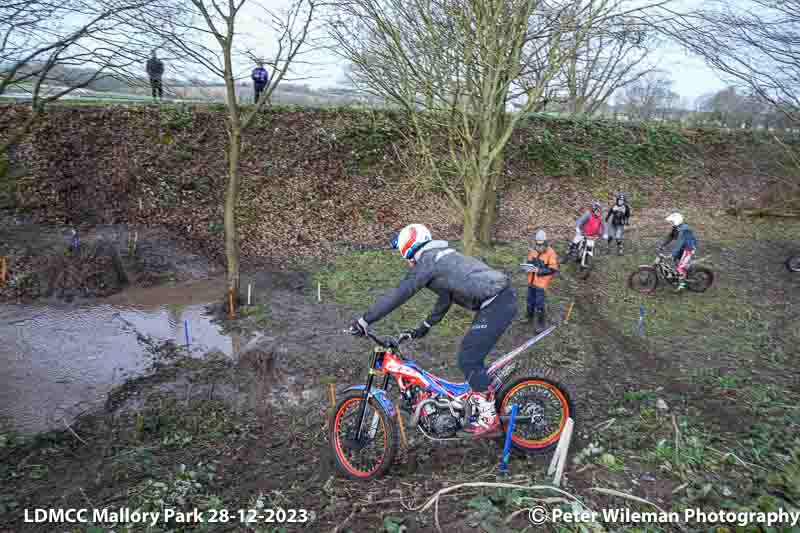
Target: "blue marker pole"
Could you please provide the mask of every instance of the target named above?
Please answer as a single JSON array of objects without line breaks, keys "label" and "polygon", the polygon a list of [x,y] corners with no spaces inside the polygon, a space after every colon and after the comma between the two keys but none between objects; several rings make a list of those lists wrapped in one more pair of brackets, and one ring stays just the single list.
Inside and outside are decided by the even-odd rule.
[{"label": "blue marker pole", "polygon": [[508,427],[505,442],[503,456],[501,467],[501,474],[508,475],[508,463],[510,456],[510,450],[515,420],[518,413],[518,404],[513,404]]},{"label": "blue marker pole", "polygon": [[186,345],[188,348],[189,344],[189,335],[188,324],[188,320],[185,320],[185,331]]}]

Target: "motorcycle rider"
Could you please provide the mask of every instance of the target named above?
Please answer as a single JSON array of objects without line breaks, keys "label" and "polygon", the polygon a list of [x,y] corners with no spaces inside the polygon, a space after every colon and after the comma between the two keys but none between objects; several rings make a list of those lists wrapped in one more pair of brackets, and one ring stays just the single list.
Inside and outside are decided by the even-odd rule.
[{"label": "motorcycle rider", "polygon": [[538,230],[535,235],[533,246],[529,251],[526,263],[533,266],[528,272],[527,319],[531,320],[535,315],[537,316],[536,333],[540,333],[546,329],[545,297],[546,291],[554,276],[558,274],[559,265],[556,252],[548,244],[545,230]]},{"label": "motorcycle rider", "polygon": [[606,236],[609,248],[613,239],[617,239],[618,255],[623,255],[624,226],[629,225],[631,211],[626,201],[624,194],[618,192],[614,206],[610,209],[605,218],[605,222],[608,223],[610,218],[611,224],[610,230],[604,237]]},{"label": "motorcycle rider", "polygon": [[387,291],[359,318],[353,321],[350,327],[354,335],[364,336],[370,325],[381,319],[406,302],[422,288],[427,288],[439,296],[430,314],[417,329],[409,332],[414,339],[422,338],[429,332],[432,326],[441,321],[453,302],[476,313],[472,325],[462,341],[458,355],[458,363],[471,387],[468,400],[477,416],[463,431],[474,438],[499,435],[501,431],[499,419],[495,406],[495,394],[484,364],[486,356],[517,315],[517,297],[507,276],[491,268],[476,258],[463,255],[450,247],[446,241],[433,240],[430,231],[422,224],[411,224],[402,229],[392,243],[392,248],[398,249],[409,265],[409,271],[396,288]]},{"label": "motorcycle rider", "polygon": [[600,203],[596,200],[592,200],[590,209],[587,209],[584,213],[576,222],[576,235],[571,244],[568,252],[568,256],[574,256],[577,250],[578,245],[584,237],[589,238],[596,238],[604,233],[603,229],[602,208]]},{"label": "motorcycle rider", "polygon": [[672,224],[671,232],[664,241],[658,248],[659,252],[674,240],[678,240],[672,251],[672,257],[676,265],[676,269],[678,273],[679,282],[676,290],[680,291],[686,288],[686,284],[687,270],[696,251],[697,247],[697,240],[694,234],[684,222],[683,216],[678,212],[674,212],[664,219]]}]

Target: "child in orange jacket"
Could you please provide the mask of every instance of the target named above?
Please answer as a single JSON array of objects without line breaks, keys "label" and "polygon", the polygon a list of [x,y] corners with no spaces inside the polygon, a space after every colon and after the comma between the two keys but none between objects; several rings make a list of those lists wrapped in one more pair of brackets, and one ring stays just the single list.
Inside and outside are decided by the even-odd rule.
[{"label": "child in orange jacket", "polygon": [[530,321],[537,314],[536,332],[540,333],[546,329],[545,298],[545,293],[553,278],[558,273],[559,265],[556,252],[548,244],[545,231],[540,230],[535,234],[534,245],[530,250],[527,259],[528,284],[527,316]]}]

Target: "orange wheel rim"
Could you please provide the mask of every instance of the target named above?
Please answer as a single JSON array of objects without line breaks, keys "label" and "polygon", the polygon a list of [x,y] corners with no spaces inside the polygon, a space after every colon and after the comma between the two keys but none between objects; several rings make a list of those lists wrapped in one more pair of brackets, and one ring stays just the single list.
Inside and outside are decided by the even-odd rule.
[{"label": "orange wheel rim", "polygon": [[[380,424],[383,431],[383,452],[374,468],[368,471],[358,470],[351,465],[349,459],[344,453],[340,436],[340,432],[342,421],[342,415],[346,412],[349,405],[353,403],[362,401],[362,398],[352,398],[343,404],[336,414],[334,425],[334,448],[340,462],[349,472],[355,476],[367,478],[379,470],[385,460],[387,444],[387,429],[384,423],[383,418],[379,416]],[[377,408],[373,410],[377,413]]]},{"label": "orange wheel rim", "polygon": [[501,412],[505,413],[505,409],[513,395],[521,389],[534,386],[546,389],[556,397],[560,403],[562,416],[558,428],[548,436],[541,439],[526,439],[512,434],[512,442],[526,448],[543,448],[548,446],[557,441],[563,430],[570,415],[570,410],[568,401],[560,389],[548,382],[537,379],[531,379],[518,384],[504,397],[501,407]]}]

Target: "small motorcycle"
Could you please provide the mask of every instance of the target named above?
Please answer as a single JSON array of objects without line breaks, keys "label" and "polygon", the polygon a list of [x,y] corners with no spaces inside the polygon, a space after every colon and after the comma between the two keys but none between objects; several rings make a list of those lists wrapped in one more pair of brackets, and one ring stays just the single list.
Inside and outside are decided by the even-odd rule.
[{"label": "small motorcycle", "polygon": [[[456,432],[471,422],[476,414],[467,398],[471,390],[469,383],[452,383],[428,372],[400,352],[401,343],[412,338],[406,333],[398,337],[380,336],[367,332],[367,337],[377,344],[372,354],[366,384],[348,387],[336,406],[328,424],[328,437],[337,470],[350,479],[370,480],[380,477],[389,470],[397,453],[401,411],[408,413],[408,430],[416,430],[432,441],[464,440],[472,437],[458,437]],[[496,394],[496,406],[504,433],[514,404],[518,406],[512,437],[512,448],[526,454],[542,454],[555,448],[569,418],[575,419],[574,405],[568,391],[546,371],[520,370],[512,363],[517,356],[551,333],[557,326],[552,326],[499,359],[487,369]],[[394,380],[399,391],[397,404],[388,394],[389,385]],[[380,387],[372,387],[375,376],[385,376]]]},{"label": "small motorcycle", "polygon": [[[677,287],[679,280],[679,276],[671,256],[659,253],[653,265],[641,265],[629,276],[629,287],[636,292],[649,295],[654,294],[661,280]],[[692,264],[687,271],[686,285],[689,290],[695,292],[703,292],[712,286],[714,279],[714,274],[710,269]],[[695,262],[702,262],[701,258]]]},{"label": "small motorcycle", "polygon": [[787,269],[791,272],[800,272],[800,254],[796,254],[798,255],[791,256],[787,259],[786,264]]},{"label": "small motorcycle", "polygon": [[588,278],[592,268],[595,245],[596,240],[593,238],[584,236],[579,244],[575,253],[576,262],[578,265],[578,278],[584,280]]}]

